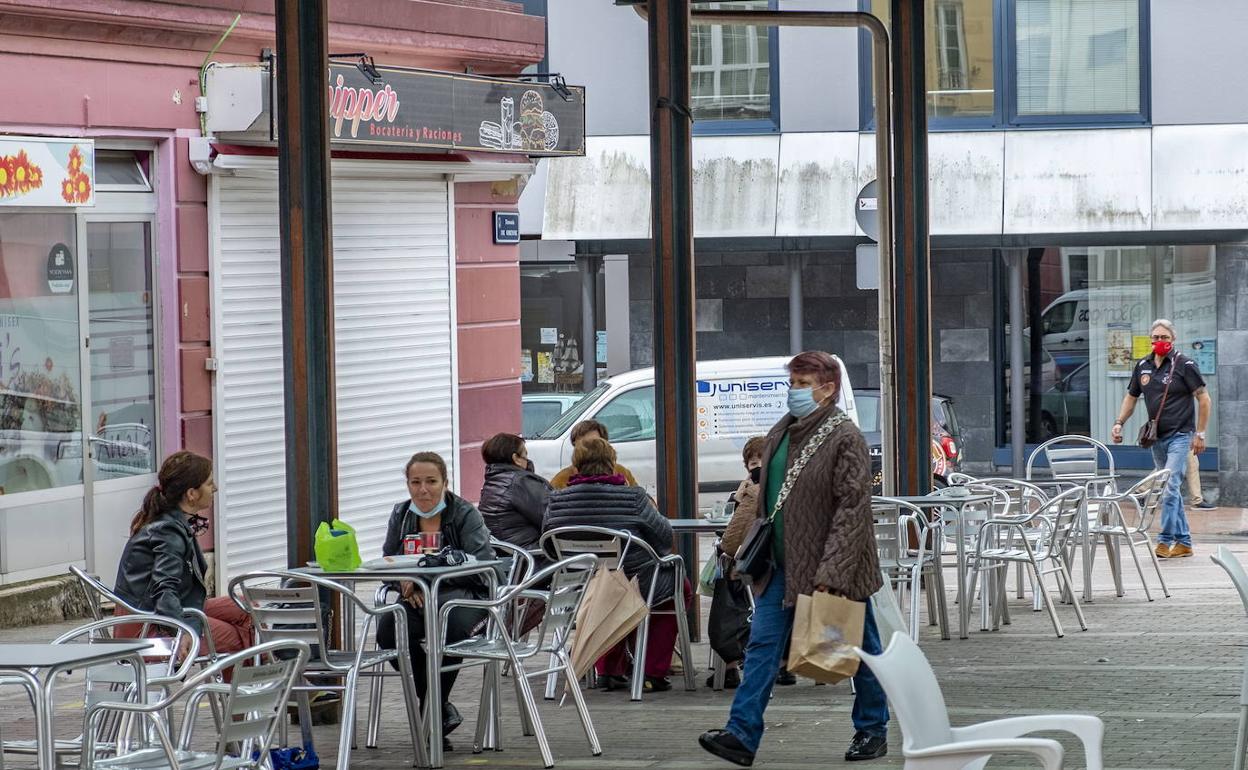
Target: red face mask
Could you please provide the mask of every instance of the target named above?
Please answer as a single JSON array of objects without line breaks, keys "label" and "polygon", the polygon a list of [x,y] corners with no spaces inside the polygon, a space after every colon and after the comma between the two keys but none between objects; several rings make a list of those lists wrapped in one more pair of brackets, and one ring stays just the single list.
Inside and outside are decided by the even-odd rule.
[{"label": "red face mask", "polygon": [[1172,349],[1172,342],[1165,340],[1157,340],[1152,342],[1152,348],[1154,353],[1159,356],[1164,357],[1170,353]]}]

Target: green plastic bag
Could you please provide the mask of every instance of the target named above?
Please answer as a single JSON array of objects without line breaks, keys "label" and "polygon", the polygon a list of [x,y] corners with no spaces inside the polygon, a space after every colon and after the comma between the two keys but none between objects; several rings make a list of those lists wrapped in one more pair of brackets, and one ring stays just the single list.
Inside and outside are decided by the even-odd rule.
[{"label": "green plastic bag", "polygon": [[347,572],[356,570],[362,562],[354,528],[342,521],[335,519],[332,523],[322,522],[315,533],[314,546],[315,554],[320,567],[327,572]]}]

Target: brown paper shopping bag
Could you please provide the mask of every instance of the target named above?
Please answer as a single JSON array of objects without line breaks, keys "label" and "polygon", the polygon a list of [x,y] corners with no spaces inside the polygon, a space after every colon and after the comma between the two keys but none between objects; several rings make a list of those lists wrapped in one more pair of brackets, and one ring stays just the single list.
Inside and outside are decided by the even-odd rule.
[{"label": "brown paper shopping bag", "polygon": [[571,661],[578,677],[584,674],[596,660],[639,626],[649,610],[640,592],[636,578],[630,579],[620,570],[611,570],[600,567],[589,582],[575,621],[575,631],[571,651]]},{"label": "brown paper shopping bag", "polygon": [[832,684],[851,677],[856,673],[860,660],[853,652],[853,647],[861,645],[865,618],[865,603],[854,601],[827,593],[818,592],[812,595],[799,595],[795,607],[795,617],[787,663],[789,672],[821,682]]}]

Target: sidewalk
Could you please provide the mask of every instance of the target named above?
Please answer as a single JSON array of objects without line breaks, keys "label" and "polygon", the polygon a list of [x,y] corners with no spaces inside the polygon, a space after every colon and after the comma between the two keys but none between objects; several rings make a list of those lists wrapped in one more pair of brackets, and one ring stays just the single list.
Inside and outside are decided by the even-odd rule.
[{"label": "sidewalk", "polygon": [[[1069,606],[1057,606],[1068,636],[1056,639],[1046,613],[1031,613],[1029,600],[1011,600],[1013,624],[998,632],[978,632],[975,610],[970,640],[941,641],[934,627],[924,628],[922,644],[940,679],[954,725],[1013,715],[1050,712],[1096,713],[1106,721],[1105,767],[1221,769],[1230,767],[1237,717],[1243,642],[1248,620],[1228,578],[1208,557],[1223,542],[1248,563],[1248,536],[1196,535],[1196,557],[1161,562],[1173,596],[1146,603],[1130,560],[1124,561],[1126,597],[1116,598],[1102,558],[1096,571],[1094,603],[1084,607],[1090,629],[1081,633]],[[673,692],[646,695],[642,703],[629,703],[626,693],[586,693],[605,754],[591,758],[573,708],[544,702],[540,706],[558,768],[663,768],[669,770],[732,767],[702,752],[695,740],[703,730],[723,726],[733,694],[705,689],[706,645],[695,645],[699,690],[685,693],[675,676]],[[801,679],[796,687],[778,688],[767,714],[767,732],[755,767],[799,770],[844,766],[841,756],[853,733],[849,718],[852,700],[847,683],[824,688]],[[504,686],[504,752],[473,755],[470,750],[480,679],[471,669],[461,679],[452,698],[464,713],[465,725],[451,737],[457,749],[446,756],[447,767],[529,768],[542,766],[534,739],[521,736],[511,687]],[[363,719],[368,696],[361,697],[360,747],[353,756],[353,766],[378,770],[410,766],[410,750],[397,688],[388,688],[379,750],[363,749]],[[0,692],[0,719],[5,737],[25,737],[31,730],[28,707],[12,692]],[[1244,511],[1192,515],[1196,532],[1246,530]],[[337,726],[314,728],[323,768],[333,767]],[[50,639],[64,625],[0,631],[0,641]],[[893,724],[888,758],[861,767],[901,767],[901,731]],[[60,732],[69,733],[81,704],[66,700],[58,704]],[[1083,767],[1080,748],[1064,739],[1068,767]],[[1000,758],[989,767],[1035,767],[1025,762]],[[1160,597],[1155,574],[1147,572],[1155,597]],[[207,736],[212,726],[206,720],[201,732]]]}]

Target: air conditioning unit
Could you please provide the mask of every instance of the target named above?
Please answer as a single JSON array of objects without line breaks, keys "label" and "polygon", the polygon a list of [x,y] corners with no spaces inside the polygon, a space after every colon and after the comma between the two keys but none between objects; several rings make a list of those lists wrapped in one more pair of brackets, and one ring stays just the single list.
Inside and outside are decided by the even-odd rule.
[{"label": "air conditioning unit", "polygon": [[270,141],[272,137],[272,81],[268,63],[250,63],[246,64],[211,64],[206,72],[207,132],[211,135],[227,141]]}]

